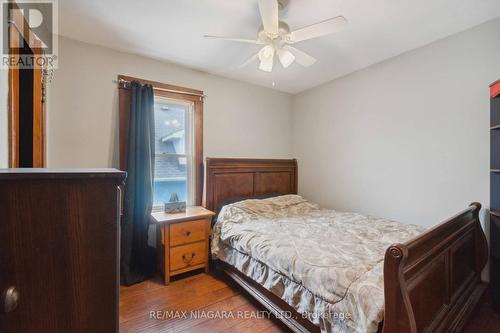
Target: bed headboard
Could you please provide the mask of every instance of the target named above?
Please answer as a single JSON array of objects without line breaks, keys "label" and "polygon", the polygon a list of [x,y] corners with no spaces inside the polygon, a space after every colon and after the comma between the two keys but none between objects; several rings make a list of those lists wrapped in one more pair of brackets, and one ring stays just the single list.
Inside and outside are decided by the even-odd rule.
[{"label": "bed headboard", "polygon": [[251,196],[270,194],[297,194],[297,161],[294,159],[252,159],[230,158],[206,158],[206,207],[210,210],[215,211],[220,204],[227,200]]}]

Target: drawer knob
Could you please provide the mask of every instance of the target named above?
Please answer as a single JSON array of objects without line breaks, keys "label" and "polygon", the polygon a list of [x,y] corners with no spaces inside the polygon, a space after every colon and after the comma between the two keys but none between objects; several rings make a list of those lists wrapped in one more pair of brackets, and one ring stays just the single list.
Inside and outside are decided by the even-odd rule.
[{"label": "drawer knob", "polygon": [[195,253],[194,252],[189,255],[190,254],[184,254],[182,257],[183,260],[185,264],[190,265],[195,255]]},{"label": "drawer knob", "polygon": [[186,231],[186,236],[190,237],[189,236],[191,235],[191,231]]},{"label": "drawer knob", "polygon": [[0,313],[7,313],[11,312],[16,309],[19,299],[19,291],[13,286],[12,286],[5,290],[1,296],[2,305],[2,309]]}]

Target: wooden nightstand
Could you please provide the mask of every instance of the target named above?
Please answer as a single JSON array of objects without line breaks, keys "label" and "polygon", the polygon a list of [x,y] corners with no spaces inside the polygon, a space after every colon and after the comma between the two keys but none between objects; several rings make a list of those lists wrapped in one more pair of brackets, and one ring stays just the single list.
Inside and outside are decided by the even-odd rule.
[{"label": "wooden nightstand", "polygon": [[157,243],[161,262],[160,266],[164,275],[164,280],[165,286],[169,284],[171,276],[198,269],[203,268],[208,272],[208,251],[211,222],[212,216],[216,214],[200,206],[186,207],[186,212],[169,214],[162,212],[154,212],[151,214],[157,224]]}]

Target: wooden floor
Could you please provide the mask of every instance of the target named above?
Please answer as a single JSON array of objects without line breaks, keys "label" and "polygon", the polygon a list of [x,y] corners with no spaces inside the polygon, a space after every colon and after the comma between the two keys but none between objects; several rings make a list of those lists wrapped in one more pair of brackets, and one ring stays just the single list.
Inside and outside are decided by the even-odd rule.
[{"label": "wooden floor", "polygon": [[[202,332],[206,333],[215,332],[225,332],[229,333],[244,332],[257,332],[274,333],[287,332],[286,328],[276,319],[258,318],[248,315],[263,310],[222,279],[202,273],[190,276],[171,282],[169,286],[164,286],[160,279],[151,280],[129,287],[120,287],[120,332],[134,333],[145,332],[151,333],[162,332],[169,333]],[[170,310],[177,311],[204,311],[209,314],[210,311],[231,312],[236,318],[238,313],[245,315],[246,319],[238,319],[178,318],[160,318],[165,310],[165,317],[171,316]],[[151,318],[151,311],[160,311],[160,316],[156,315],[160,319]]]},{"label": "wooden floor", "polygon": [[487,293],[483,300],[474,313],[464,332],[467,333],[489,333],[500,332],[500,313],[494,311],[491,303],[491,299]]},{"label": "wooden floor", "polygon": [[[188,276],[173,282],[168,286],[164,286],[159,278],[129,287],[120,287],[120,332],[135,333],[143,332],[154,333],[158,332],[169,333],[201,332],[206,333],[218,332],[233,333],[248,332],[257,333],[261,332],[270,333],[288,332],[287,328],[276,319],[256,318],[255,314],[263,309],[247,296],[236,288],[229,285],[226,280],[202,273],[196,275]],[[500,315],[492,310],[490,301],[486,298],[478,308],[473,318],[467,327],[464,333],[487,333],[500,332]],[[228,318],[224,319],[183,317],[181,311],[199,311],[209,314],[215,315],[214,310],[220,313],[231,313],[234,317],[243,314],[245,318]],[[180,311],[178,313],[168,311]]]}]

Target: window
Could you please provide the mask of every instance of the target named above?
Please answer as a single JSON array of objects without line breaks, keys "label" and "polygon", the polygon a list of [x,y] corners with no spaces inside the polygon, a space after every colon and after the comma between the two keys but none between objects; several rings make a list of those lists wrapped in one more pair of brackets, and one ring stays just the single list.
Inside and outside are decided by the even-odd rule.
[{"label": "window", "polygon": [[194,167],[193,163],[194,147],[194,119],[193,114],[194,106],[193,102],[172,99],[156,95],[154,108],[155,116],[155,163],[154,186],[154,207],[161,207],[164,203],[169,201],[172,195],[176,195],[180,201],[186,201],[187,205],[194,205],[195,180]]},{"label": "window", "polygon": [[142,84],[149,84],[153,86],[155,101],[154,109],[155,117],[155,165],[153,210],[162,209],[164,202],[168,202],[172,194],[176,194],[179,200],[185,200],[188,205],[202,205],[203,178],[203,91],[122,75],[118,75],[119,87],[119,103],[120,169],[127,171],[127,152],[130,106],[130,95],[129,82],[138,81]]}]

